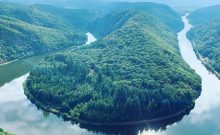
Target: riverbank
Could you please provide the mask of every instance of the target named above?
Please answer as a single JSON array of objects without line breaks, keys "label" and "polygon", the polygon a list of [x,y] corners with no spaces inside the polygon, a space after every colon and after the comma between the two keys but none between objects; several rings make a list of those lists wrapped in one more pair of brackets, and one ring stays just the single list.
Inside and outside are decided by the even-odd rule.
[{"label": "riverbank", "polygon": [[93,126],[110,126],[108,127],[117,126],[129,126],[141,124],[151,123],[155,122],[159,122],[171,119],[185,114],[190,110],[192,109],[194,105],[192,105],[177,112],[176,113],[165,116],[155,118],[144,120],[129,121],[123,122],[99,122],[83,120],[81,119],[77,120],[67,113],[63,113],[56,109],[51,107],[49,107],[45,105],[39,101],[32,95],[24,84],[24,92],[26,96],[27,96],[30,101],[38,107],[47,112],[50,112],[59,116],[61,116],[66,120],[72,121],[72,122],[86,125]]},{"label": "riverbank", "polygon": [[220,74],[217,72],[215,70],[209,63],[210,60],[207,58],[203,58],[198,51],[196,51],[194,47],[195,47],[194,42],[190,41],[192,42],[192,46],[195,53],[197,57],[202,63],[206,68],[208,71],[211,71],[209,72],[215,75],[216,75],[217,78],[220,79]]},{"label": "riverbank", "polygon": [[166,116],[155,118],[150,119],[146,120],[129,121],[125,122],[103,122],[103,123],[91,121],[81,120],[79,120],[79,123],[82,124],[94,126],[127,126],[138,125],[142,124],[151,123],[159,122],[171,119],[179,116],[186,113],[187,111],[187,109],[181,109],[183,110],[179,111],[176,113]]},{"label": "riverbank", "polygon": [[[0,87],[4,85],[6,83],[11,81],[15,78],[17,78],[27,73],[39,62],[45,57],[52,54],[59,53],[59,52],[61,53],[70,50],[79,48],[76,46],[72,46],[58,51],[54,51],[43,54],[39,54],[28,57],[24,57],[20,59],[17,59],[0,64],[0,76],[1,74],[0,81]],[[83,47],[88,45],[96,41],[96,39],[90,32],[86,33],[86,34],[88,38],[87,42],[84,44],[86,45],[82,45],[79,47]],[[2,74],[4,73],[11,73],[9,74]]]},{"label": "riverbank", "polygon": [[17,61],[19,59],[17,59],[3,63],[0,64],[0,68],[2,66],[4,66],[13,62]]},{"label": "riverbank", "polygon": [[16,78],[17,78],[23,75],[28,73],[40,60],[44,58],[44,55],[40,55],[38,56],[30,57],[28,58],[14,61],[1,66],[0,67],[0,76],[1,74],[0,81],[0,86],[3,86],[4,84],[9,82]]}]

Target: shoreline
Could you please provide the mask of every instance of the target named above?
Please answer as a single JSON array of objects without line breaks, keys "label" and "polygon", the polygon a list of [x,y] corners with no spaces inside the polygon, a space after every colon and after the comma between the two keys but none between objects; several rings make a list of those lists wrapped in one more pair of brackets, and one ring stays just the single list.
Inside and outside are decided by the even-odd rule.
[{"label": "shoreline", "polygon": [[0,68],[1,67],[11,63],[18,61],[20,59],[16,59],[14,60],[13,60],[6,62],[0,64]]},{"label": "shoreline", "polygon": [[214,75],[219,79],[220,79],[220,75],[209,63],[210,60],[207,58],[207,59],[202,56],[195,48],[195,43],[194,43],[192,39],[192,41],[190,40],[192,44],[193,49],[197,57],[208,71],[212,74]]},{"label": "shoreline", "polygon": [[54,114],[60,116],[65,120],[73,121],[74,123],[79,124],[83,124],[91,126],[96,126],[98,127],[103,126],[107,126],[111,127],[116,126],[130,126],[134,125],[150,123],[162,121],[174,118],[181,115],[182,114],[186,113],[188,109],[187,109],[188,107],[185,108],[173,114],[167,115],[168,116],[163,116],[155,118],[142,120],[131,121],[119,122],[99,122],[83,120],[81,119],[77,120],[72,117],[72,116],[67,113],[63,113],[56,109],[51,107],[49,107],[45,105],[39,101],[32,95],[24,84],[24,93],[31,102],[39,108],[43,110]]},{"label": "shoreline", "polygon": [[143,124],[157,122],[166,120],[179,116],[184,113],[185,113],[187,109],[181,109],[183,110],[179,111],[178,112],[167,116],[163,116],[161,117],[155,118],[144,120],[129,121],[125,122],[98,122],[83,120],[79,120],[79,123],[82,124],[94,126],[112,126],[110,127],[117,126],[130,126],[134,125]]}]

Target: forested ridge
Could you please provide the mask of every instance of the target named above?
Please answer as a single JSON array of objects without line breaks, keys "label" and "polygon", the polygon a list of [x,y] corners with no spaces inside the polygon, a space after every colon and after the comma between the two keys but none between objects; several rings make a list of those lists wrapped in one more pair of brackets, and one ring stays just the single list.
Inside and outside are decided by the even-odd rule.
[{"label": "forested ridge", "polygon": [[180,18],[180,14],[174,11],[173,10],[173,9],[166,5],[162,4],[156,4],[152,2],[138,2],[134,3],[126,2],[115,2],[117,3],[112,3],[104,5],[101,6],[103,7],[97,7],[99,8],[106,11],[129,10],[141,11],[146,12],[150,15],[150,14],[152,15],[157,19],[161,21],[167,25],[168,27],[176,32],[180,31],[183,27],[183,24]]},{"label": "forested ridge", "polygon": [[216,6],[200,9],[192,13],[189,17],[190,21],[194,26],[194,27],[188,34],[188,36],[194,44],[194,48],[197,53],[201,56],[207,68],[211,70],[211,71],[215,71],[220,75],[220,26],[220,13],[219,15],[220,5]]},{"label": "forested ridge", "polygon": [[25,6],[27,5],[8,3],[4,2],[0,2],[0,64],[5,62],[30,56],[64,49],[69,47],[76,46],[84,45],[87,39],[85,35],[88,23],[89,23],[99,16],[103,15],[101,12],[97,11],[78,9],[67,9],[44,5],[33,5]]},{"label": "forested ridge", "polygon": [[86,37],[82,34],[78,34],[75,32],[64,32],[60,30],[32,25],[27,23],[10,17],[4,16],[0,16],[0,51],[1,49],[0,58],[0,63],[11,60],[19,59],[24,57],[31,56],[36,54],[40,54],[58,50],[73,46],[76,46],[84,44],[86,40]]},{"label": "forested ridge", "polygon": [[[172,10],[171,8],[167,6],[162,4],[158,4],[147,2],[139,2],[134,4],[134,3],[119,2],[117,3],[107,4],[107,5],[100,7],[97,8],[103,10],[106,12],[110,12],[112,13],[107,15],[103,18],[99,18],[90,24],[89,24],[88,28],[92,33],[96,35],[96,37],[103,37],[109,34],[113,31],[121,27],[129,18],[131,14],[126,14],[126,10],[135,11],[147,12],[149,16],[150,15],[154,16],[154,19],[156,19],[165,23],[169,29],[175,31],[173,32],[177,32],[180,31],[183,27],[183,23],[181,22],[180,15]],[[113,14],[116,13],[121,12],[116,16]],[[105,27],[108,25],[110,27]],[[119,11],[125,10],[122,12]]]},{"label": "forested ridge", "polygon": [[[128,9],[111,11],[106,15],[95,20],[94,30],[101,38],[96,42],[86,47],[71,50],[64,53],[58,53],[47,57],[36,67],[31,72],[25,84],[25,92],[27,96],[41,106],[43,105],[58,110],[62,116],[70,116],[73,121],[85,120],[99,122],[117,122],[137,120],[150,119],[169,115],[184,109],[190,109],[194,104],[194,100],[200,95],[201,87],[201,79],[182,59],[179,50],[175,31],[179,31],[179,28],[172,27],[172,24],[167,24],[166,20],[182,26],[179,16],[169,8],[157,8],[158,5],[150,3],[150,8],[146,6],[145,10]],[[156,14],[160,14],[164,19],[157,19]],[[164,10],[170,14],[163,14]],[[155,10],[151,10],[153,6]]]}]

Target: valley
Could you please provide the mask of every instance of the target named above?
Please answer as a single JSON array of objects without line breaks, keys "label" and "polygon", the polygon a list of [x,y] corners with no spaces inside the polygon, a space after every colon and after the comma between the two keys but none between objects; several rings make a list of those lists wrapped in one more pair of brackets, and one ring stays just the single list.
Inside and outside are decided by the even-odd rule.
[{"label": "valley", "polygon": [[195,51],[196,51],[197,55],[203,62],[207,69],[214,73],[219,77],[220,77],[220,40],[219,36],[220,30],[220,16],[218,13],[219,9],[220,11],[220,5],[216,6],[201,9],[194,12],[189,16],[189,18],[192,23],[195,27],[190,31],[188,35],[192,42],[193,42]]},{"label": "valley", "polygon": [[207,134],[216,135],[220,130],[217,126],[218,115],[220,103],[218,96],[220,92],[219,69],[219,21],[220,17],[217,12],[220,8],[215,6],[199,9],[181,17],[180,13],[165,5],[148,2],[130,3],[123,2],[106,4],[88,9],[73,9],[40,4],[28,5],[0,2],[0,104],[1,108],[0,113],[0,135],[8,135],[1,128],[17,135],[31,134],[36,135],[61,134],[68,135],[73,133],[77,135],[115,134],[130,135],[144,135],[148,134],[163,135]]},{"label": "valley", "polygon": [[[101,36],[102,38],[90,46],[48,56],[36,67],[32,70],[25,84],[25,94],[37,105],[44,108],[54,108],[52,109],[47,109],[75,122],[84,121],[88,121],[97,123],[126,122],[140,120],[147,120],[165,116],[176,113],[184,109],[189,110],[194,106],[194,100],[200,95],[201,89],[201,79],[195,73],[182,59],[178,47],[177,39],[174,32],[179,30],[172,26],[181,23],[181,18],[178,18],[177,13],[165,6],[154,4],[150,4],[149,12],[152,12],[156,16],[160,16],[159,11],[155,11],[150,8],[153,8],[170,13],[170,19],[156,18],[151,14],[149,14],[147,8],[144,11],[142,5],[137,5],[137,11],[128,10],[114,11],[95,21],[97,25],[95,30],[101,30],[105,32]],[[174,24],[170,23],[172,18]],[[101,23],[106,25],[98,25]]]}]

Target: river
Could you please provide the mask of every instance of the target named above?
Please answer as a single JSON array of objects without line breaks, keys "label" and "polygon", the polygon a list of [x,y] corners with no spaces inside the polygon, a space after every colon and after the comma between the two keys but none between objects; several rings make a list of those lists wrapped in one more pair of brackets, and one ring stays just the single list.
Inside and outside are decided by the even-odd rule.
[{"label": "river", "polygon": [[[0,80],[3,84],[5,81],[9,81],[12,77],[16,77],[20,75],[21,77],[17,78],[3,85],[0,89],[0,108],[1,106],[0,113],[0,127],[9,132],[14,133],[17,135],[57,135],[84,135],[88,134],[88,131],[79,127],[79,125],[74,125],[70,122],[66,122],[62,119],[53,114],[50,114],[38,109],[35,105],[30,102],[24,94],[23,85],[28,76],[28,71],[34,65],[33,62],[38,62],[40,57],[36,57],[28,58],[29,59],[20,60],[4,65],[0,69],[1,76]],[[85,33],[88,37],[86,44],[87,45],[91,44],[92,42],[97,41],[91,33]],[[14,76],[15,71],[20,72]],[[21,66],[21,68],[16,67],[15,65]],[[89,135],[93,135],[93,133],[89,133]],[[19,74],[23,72],[23,75]],[[11,73],[10,75],[7,73]]]},{"label": "river", "polygon": [[[140,133],[138,128],[136,128],[138,134],[143,135],[219,135],[220,131],[220,123],[219,119],[220,109],[220,82],[216,76],[212,74],[211,75],[197,58],[193,50],[191,42],[187,39],[186,34],[192,27],[185,16],[183,19],[185,26],[183,30],[178,34],[178,39],[182,57],[190,66],[193,69],[201,76],[202,80],[202,93],[200,97],[196,100],[195,108],[191,111],[190,115],[184,117],[181,121],[166,127],[166,129],[155,131],[149,128],[145,131]],[[90,135],[103,134],[101,133],[95,133],[82,128],[78,125],[74,125],[69,122],[64,122],[62,118],[60,118],[55,115],[46,113],[39,109],[28,100],[24,94],[22,85],[28,76],[28,74],[26,74],[0,87],[0,127],[6,130],[19,135],[46,135],[50,134],[59,135]],[[87,33],[88,39],[87,45],[95,41],[94,37],[91,33]],[[133,134],[128,132],[126,135]],[[128,128],[122,130],[130,130]]]},{"label": "river", "polygon": [[196,101],[195,108],[191,111],[190,115],[186,116],[179,122],[167,127],[168,128],[164,131],[157,132],[151,131],[146,131],[141,134],[144,135],[219,135],[220,133],[220,121],[219,117],[220,111],[220,80],[214,75],[210,73],[196,56],[191,43],[188,39],[186,35],[186,34],[192,27],[187,19],[187,16],[183,16],[182,19],[185,25],[184,29],[180,32],[178,34],[179,47],[180,47],[181,54],[183,58],[190,66],[190,67],[196,71],[196,73],[200,75],[202,79],[202,91],[201,95]]},{"label": "river", "polygon": [[87,45],[88,45],[96,41],[97,39],[89,32],[86,33],[86,34],[88,38],[86,44]]}]

